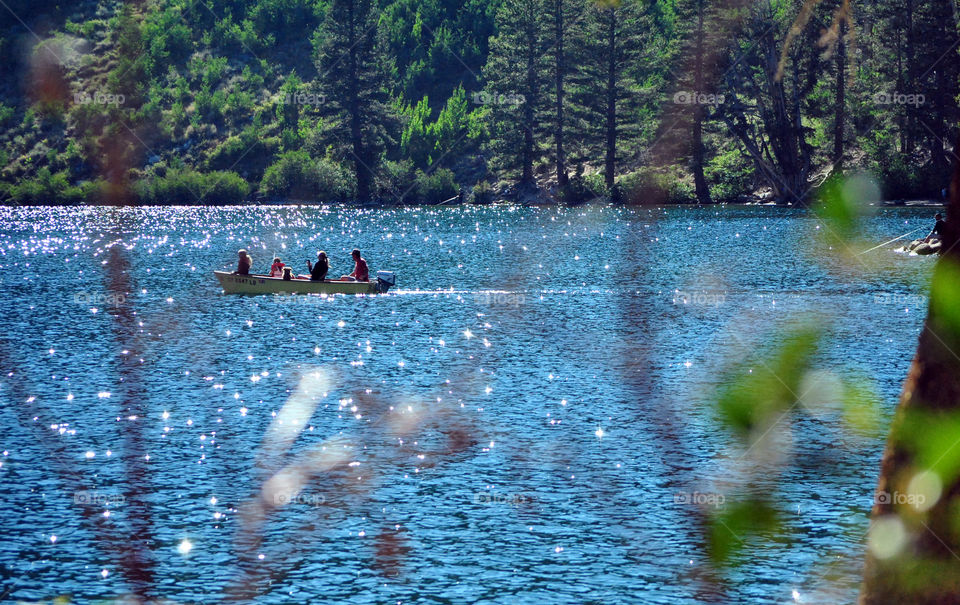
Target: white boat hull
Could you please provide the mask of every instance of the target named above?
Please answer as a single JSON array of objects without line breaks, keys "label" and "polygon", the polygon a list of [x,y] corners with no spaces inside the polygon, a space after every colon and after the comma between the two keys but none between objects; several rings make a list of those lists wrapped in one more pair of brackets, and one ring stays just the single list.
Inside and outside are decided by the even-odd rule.
[{"label": "white boat hull", "polygon": [[245,294],[249,295],[268,294],[384,294],[393,284],[378,278],[376,281],[359,282],[351,281],[329,280],[318,282],[302,279],[285,280],[262,275],[241,275],[228,272],[215,271],[214,273],[226,294]]}]

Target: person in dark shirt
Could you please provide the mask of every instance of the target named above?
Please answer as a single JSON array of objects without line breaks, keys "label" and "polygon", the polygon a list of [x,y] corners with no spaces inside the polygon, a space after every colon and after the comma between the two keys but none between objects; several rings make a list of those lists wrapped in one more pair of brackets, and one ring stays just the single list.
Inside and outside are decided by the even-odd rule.
[{"label": "person in dark shirt", "polygon": [[935,216],[935,224],[932,230],[925,240],[928,241],[936,235],[938,237],[942,237],[946,226],[946,224],[941,213],[937,213]]},{"label": "person in dark shirt", "polygon": [[252,259],[244,248],[238,251],[238,265],[235,273],[241,275],[249,275],[250,270],[252,263]]},{"label": "person in dark shirt", "polygon": [[355,267],[353,272],[349,275],[342,276],[341,279],[348,281],[369,281],[369,274],[366,261],[361,256],[361,252],[357,249],[352,250],[352,256],[355,262]]},{"label": "person in dark shirt", "polygon": [[317,256],[318,256],[317,262],[314,266],[308,259],[307,263],[311,276],[311,281],[324,281],[329,268],[329,265],[327,257],[324,251],[319,251]]}]

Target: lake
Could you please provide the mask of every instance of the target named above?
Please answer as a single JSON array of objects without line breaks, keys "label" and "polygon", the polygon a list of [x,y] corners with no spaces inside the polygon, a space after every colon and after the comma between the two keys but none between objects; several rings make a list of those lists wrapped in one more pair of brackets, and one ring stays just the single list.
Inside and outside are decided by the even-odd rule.
[{"label": "lake", "polygon": [[[373,210],[348,207],[247,206],[194,208],[1,208],[0,243],[3,318],[0,494],[6,511],[0,542],[4,598],[31,600],[71,593],[79,603],[137,592],[180,602],[219,602],[229,597],[265,602],[447,603],[700,602],[849,602],[857,593],[870,511],[886,430],[922,326],[933,259],[896,254],[890,246],[845,259],[832,254],[820,236],[826,228],[810,211],[768,207],[666,208],[409,207]],[[744,355],[780,338],[785,326],[811,314],[827,330],[816,361],[827,384],[850,376],[868,382],[879,396],[883,431],[868,437],[850,431],[833,405],[799,406],[774,427],[771,450],[750,451],[718,419],[713,397],[721,373]],[[211,271],[235,268],[237,248],[250,249],[256,272],[266,272],[275,254],[302,273],[319,248],[331,255],[331,274],[350,273],[351,248],[361,248],[372,270],[395,270],[399,284],[385,296],[226,296]],[[779,527],[765,535],[744,537],[741,549],[725,567],[713,569],[704,549],[703,514],[734,502],[743,484],[774,495]],[[930,208],[881,208],[865,222],[859,250],[933,223]]]}]

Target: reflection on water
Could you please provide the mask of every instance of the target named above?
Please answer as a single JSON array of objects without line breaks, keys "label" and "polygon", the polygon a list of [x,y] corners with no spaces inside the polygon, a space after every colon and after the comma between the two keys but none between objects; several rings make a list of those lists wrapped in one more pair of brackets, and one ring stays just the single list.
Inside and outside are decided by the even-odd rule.
[{"label": "reflection on water", "polygon": [[[832,373],[862,372],[875,381],[890,416],[925,313],[925,287],[933,261],[876,250],[868,257],[882,262],[851,278],[817,258],[817,220],[803,212],[769,208],[671,209],[417,208],[374,210],[289,207],[103,209],[1,209],[0,258],[4,318],[0,490],[7,510],[0,547],[5,598],[38,599],[69,593],[82,600],[138,593],[187,602],[222,599],[396,601],[694,602],[718,591],[731,600],[850,601],[857,588],[862,547],[883,438],[855,440],[828,406],[784,423],[774,435],[792,460],[771,482],[786,523],[777,539],[756,543],[724,577],[704,580],[705,557],[692,506],[722,506],[720,488],[737,466],[732,439],[719,429],[707,396],[718,369],[796,313],[815,309],[835,318],[820,364]],[[372,268],[397,271],[398,288],[383,297],[243,297],[222,295],[211,270],[232,268],[240,247],[250,249],[256,270],[266,271],[275,254],[301,272],[319,248],[331,256],[331,274],[350,272],[349,250],[359,246]],[[928,211],[886,208],[869,221],[868,237],[881,242],[928,222]]]}]

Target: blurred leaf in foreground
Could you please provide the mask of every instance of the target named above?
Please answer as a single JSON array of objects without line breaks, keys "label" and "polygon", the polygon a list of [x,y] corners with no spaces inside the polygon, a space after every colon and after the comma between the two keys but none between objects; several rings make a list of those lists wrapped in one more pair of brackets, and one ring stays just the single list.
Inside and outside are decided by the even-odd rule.
[{"label": "blurred leaf in foreground", "polygon": [[715,564],[722,565],[730,562],[731,557],[743,549],[750,536],[775,530],[778,525],[777,512],[770,503],[760,499],[754,499],[730,504],[717,509],[716,513],[709,516],[708,543],[708,554]]},{"label": "blurred leaf in foreground", "polygon": [[721,379],[722,386],[718,394],[717,403],[722,420],[742,437],[747,437],[759,430],[764,431],[798,402],[801,380],[810,368],[820,337],[820,329],[808,322],[790,330],[783,339],[781,344],[771,350],[761,350],[747,362],[738,364]]}]

